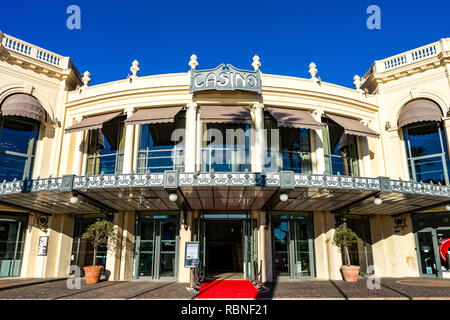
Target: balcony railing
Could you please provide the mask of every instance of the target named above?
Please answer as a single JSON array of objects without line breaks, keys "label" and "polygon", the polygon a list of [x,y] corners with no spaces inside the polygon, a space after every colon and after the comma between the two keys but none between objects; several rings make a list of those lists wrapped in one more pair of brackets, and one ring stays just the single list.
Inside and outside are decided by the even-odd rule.
[{"label": "balcony railing", "polygon": [[296,173],[308,173],[312,172],[311,156],[311,152],[304,152],[287,150],[279,151],[271,150],[267,150],[266,154],[265,165],[266,171],[273,172],[277,172],[281,170],[292,171]]},{"label": "balcony railing", "polygon": [[26,42],[11,36],[0,32],[0,40],[3,47],[7,49],[24,55],[51,65],[62,68],[68,68],[70,58],[62,56],[29,43]]},{"label": "balcony railing", "polygon": [[216,147],[207,147],[201,149],[202,171],[209,172],[213,169],[217,172],[243,172],[246,170],[251,171],[250,157],[250,153],[248,149]]},{"label": "balcony railing", "polygon": [[137,172],[140,173],[152,172],[154,173],[163,172],[166,170],[177,170],[184,173],[184,149],[177,149],[169,149],[147,150],[138,152],[138,165]]}]

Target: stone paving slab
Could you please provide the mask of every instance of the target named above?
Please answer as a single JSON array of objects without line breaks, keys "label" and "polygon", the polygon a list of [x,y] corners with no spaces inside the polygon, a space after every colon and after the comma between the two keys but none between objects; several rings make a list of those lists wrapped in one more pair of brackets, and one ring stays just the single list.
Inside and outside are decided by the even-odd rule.
[{"label": "stone paving slab", "polygon": [[[361,278],[355,283],[341,281],[319,280],[314,279],[308,280],[280,280],[266,285],[270,290],[262,295],[264,299],[328,299],[332,300],[379,299],[397,299],[401,300],[420,299],[450,299],[450,284],[448,279],[403,278],[381,278],[380,289],[368,289],[367,284],[367,279]],[[20,280],[16,279],[12,281],[0,281],[0,300],[15,299],[107,299],[195,299],[198,294],[186,290],[187,284],[174,281],[152,281],[142,280],[120,281],[102,281],[96,284],[86,284],[84,279],[81,279],[81,289],[68,289],[66,279],[24,279]]]}]

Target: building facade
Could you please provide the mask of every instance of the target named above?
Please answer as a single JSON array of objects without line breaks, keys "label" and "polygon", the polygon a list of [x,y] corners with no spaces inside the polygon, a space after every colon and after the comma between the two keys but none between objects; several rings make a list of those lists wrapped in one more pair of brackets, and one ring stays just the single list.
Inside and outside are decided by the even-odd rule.
[{"label": "building facade", "polygon": [[97,250],[96,262],[105,266],[105,276],[110,280],[174,278],[181,282],[190,282],[190,270],[184,267],[185,242],[200,241],[200,273],[204,276],[233,272],[246,279],[254,279],[259,274],[264,282],[279,278],[341,279],[342,254],[333,242],[335,229],[344,224],[357,232],[358,241],[350,250],[352,264],[361,265],[361,274],[373,273],[386,277],[450,277],[448,254],[450,235],[449,137],[450,133],[450,38],[444,38],[434,43],[375,62],[363,77],[354,76],[354,89],[323,82],[314,63],[309,66],[310,79],[264,74],[258,56],[253,57],[252,70],[237,69],[230,65],[200,71],[196,55],[191,56],[188,72],[138,77],[140,63],[133,61],[128,78],[89,87],[90,72],[81,75],[70,59],[0,32],[0,240],[0,277],[67,277],[72,266],[92,265],[93,247],[80,237],[87,226],[101,218],[114,222],[117,236],[113,245]]}]

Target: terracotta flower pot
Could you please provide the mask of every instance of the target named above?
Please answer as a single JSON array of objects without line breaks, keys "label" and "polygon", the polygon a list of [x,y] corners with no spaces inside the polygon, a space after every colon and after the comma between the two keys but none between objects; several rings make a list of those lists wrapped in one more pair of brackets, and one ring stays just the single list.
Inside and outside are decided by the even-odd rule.
[{"label": "terracotta flower pot", "polygon": [[86,283],[88,284],[97,283],[99,280],[101,272],[104,268],[104,266],[100,266],[102,265],[98,266],[86,266],[84,267]]},{"label": "terracotta flower pot", "polygon": [[350,265],[352,266],[342,265],[341,268],[342,273],[345,281],[354,282],[356,282],[357,281],[360,268],[360,266],[358,266]]}]

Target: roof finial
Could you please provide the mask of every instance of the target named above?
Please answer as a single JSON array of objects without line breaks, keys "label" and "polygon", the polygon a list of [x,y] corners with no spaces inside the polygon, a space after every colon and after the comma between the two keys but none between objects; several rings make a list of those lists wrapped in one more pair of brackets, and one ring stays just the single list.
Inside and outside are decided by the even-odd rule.
[{"label": "roof finial", "polygon": [[259,56],[257,55],[256,54],[253,58],[253,62],[252,65],[254,69],[254,71],[258,71],[261,65]]},{"label": "roof finial", "polygon": [[140,70],[139,66],[139,62],[136,60],[135,59],[132,63],[132,67],[131,65],[130,70],[131,71],[133,75],[132,74],[132,78],[134,81],[137,77],[137,74]]},{"label": "roof finial", "polygon": [[313,62],[311,62],[309,66],[309,74],[311,75],[311,79],[314,81],[318,80],[317,79],[316,76],[318,72],[317,67],[316,69],[316,64]]},{"label": "roof finial", "polygon": [[361,78],[357,75],[356,74],[353,78],[354,81],[353,84],[355,87],[357,91],[358,91],[362,90],[360,88],[362,83]]},{"label": "roof finial", "polygon": [[189,65],[191,68],[191,70],[195,70],[198,65],[199,65],[197,61],[197,56],[194,54],[192,54],[190,58]]},{"label": "roof finial", "polygon": [[82,81],[84,85],[84,87],[87,87],[89,83],[91,80],[89,71],[85,71],[82,78]]}]

